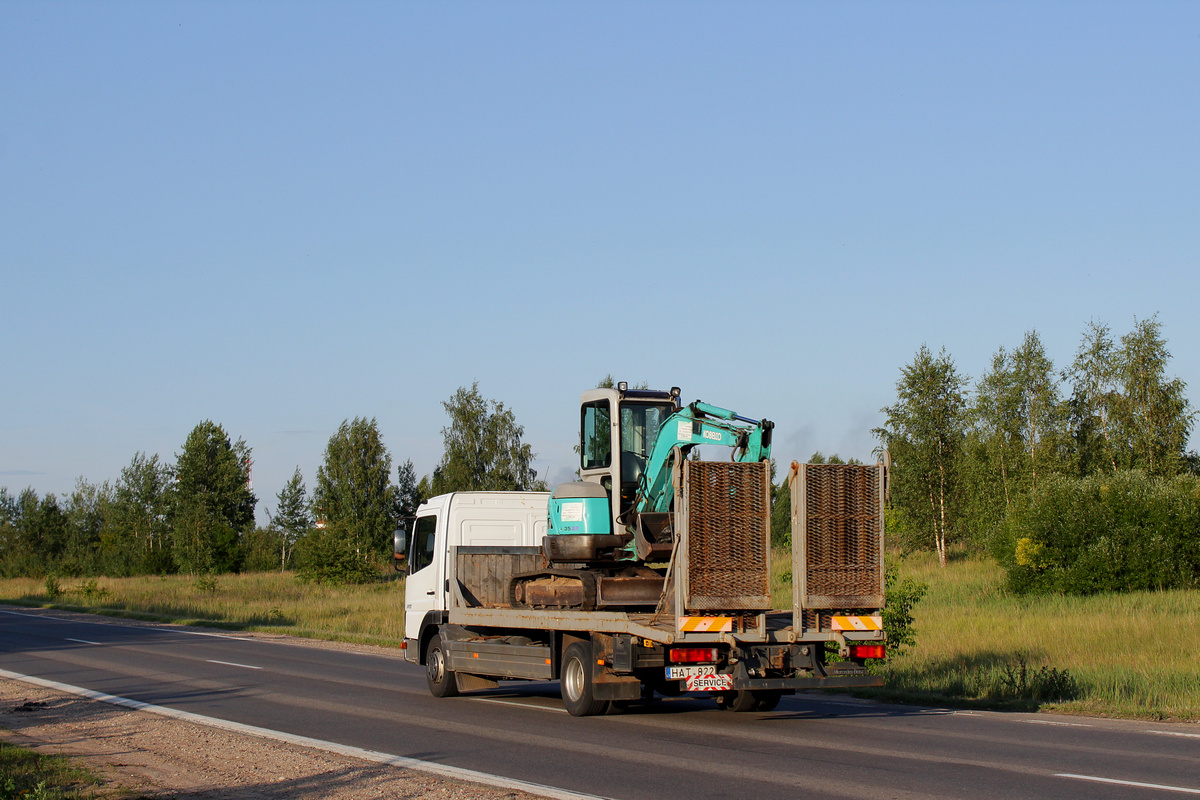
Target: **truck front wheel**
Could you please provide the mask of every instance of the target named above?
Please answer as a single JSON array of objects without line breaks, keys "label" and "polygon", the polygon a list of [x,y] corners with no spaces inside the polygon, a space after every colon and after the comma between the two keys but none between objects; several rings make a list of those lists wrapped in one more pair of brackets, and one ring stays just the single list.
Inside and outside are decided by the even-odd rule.
[{"label": "truck front wheel", "polygon": [[455,673],[448,669],[444,651],[441,644],[439,635],[434,635],[427,644],[425,657],[426,663],[428,688],[434,697],[450,697],[458,695],[458,688]]},{"label": "truck front wheel", "polygon": [[592,650],[589,644],[582,642],[574,642],[565,649],[560,676],[561,693],[566,710],[573,716],[585,716],[600,715],[608,712],[609,702],[595,699],[593,691],[592,674]]}]

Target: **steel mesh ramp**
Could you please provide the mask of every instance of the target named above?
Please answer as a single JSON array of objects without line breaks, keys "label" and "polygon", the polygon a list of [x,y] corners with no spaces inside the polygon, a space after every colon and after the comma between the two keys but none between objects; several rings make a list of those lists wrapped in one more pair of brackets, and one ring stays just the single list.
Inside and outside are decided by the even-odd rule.
[{"label": "steel mesh ramp", "polygon": [[793,536],[798,538],[801,605],[805,608],[838,609],[877,608],[882,606],[884,598],[883,551],[883,466],[806,464],[799,465],[792,484]]},{"label": "steel mesh ramp", "polygon": [[771,606],[769,575],[770,533],[770,495],[769,466],[765,463],[684,461],[682,471],[681,516],[687,534],[682,538],[687,543],[683,573],[683,604],[687,611],[768,610]]}]

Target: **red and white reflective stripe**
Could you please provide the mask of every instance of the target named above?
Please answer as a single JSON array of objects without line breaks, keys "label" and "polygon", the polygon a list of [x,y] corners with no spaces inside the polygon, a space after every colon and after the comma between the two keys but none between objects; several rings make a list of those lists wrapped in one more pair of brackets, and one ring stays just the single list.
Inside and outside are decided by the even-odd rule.
[{"label": "red and white reflective stripe", "polygon": [[711,633],[728,632],[732,630],[733,617],[696,617],[684,616],[678,618],[679,630],[683,632],[706,632]]},{"label": "red and white reflective stripe", "polygon": [[831,626],[833,630],[854,631],[877,631],[882,629],[882,618],[878,615],[872,616],[833,616]]}]

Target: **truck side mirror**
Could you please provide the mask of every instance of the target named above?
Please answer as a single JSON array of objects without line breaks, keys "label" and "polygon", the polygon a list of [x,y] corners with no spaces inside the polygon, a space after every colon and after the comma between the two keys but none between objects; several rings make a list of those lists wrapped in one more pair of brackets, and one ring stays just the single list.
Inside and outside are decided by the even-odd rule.
[{"label": "truck side mirror", "polygon": [[406,565],[407,557],[407,552],[410,532],[408,527],[409,519],[406,518],[400,521],[399,525],[394,532],[394,568],[398,571],[403,571]]}]

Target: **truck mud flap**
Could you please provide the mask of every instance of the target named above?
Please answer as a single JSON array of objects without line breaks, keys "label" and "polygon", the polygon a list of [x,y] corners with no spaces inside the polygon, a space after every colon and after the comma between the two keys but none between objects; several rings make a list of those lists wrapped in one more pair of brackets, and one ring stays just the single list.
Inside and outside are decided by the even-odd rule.
[{"label": "truck mud flap", "polygon": [[498,687],[498,681],[483,676],[467,674],[458,672],[455,675],[457,687],[460,692],[466,692],[479,691],[496,688]]}]

